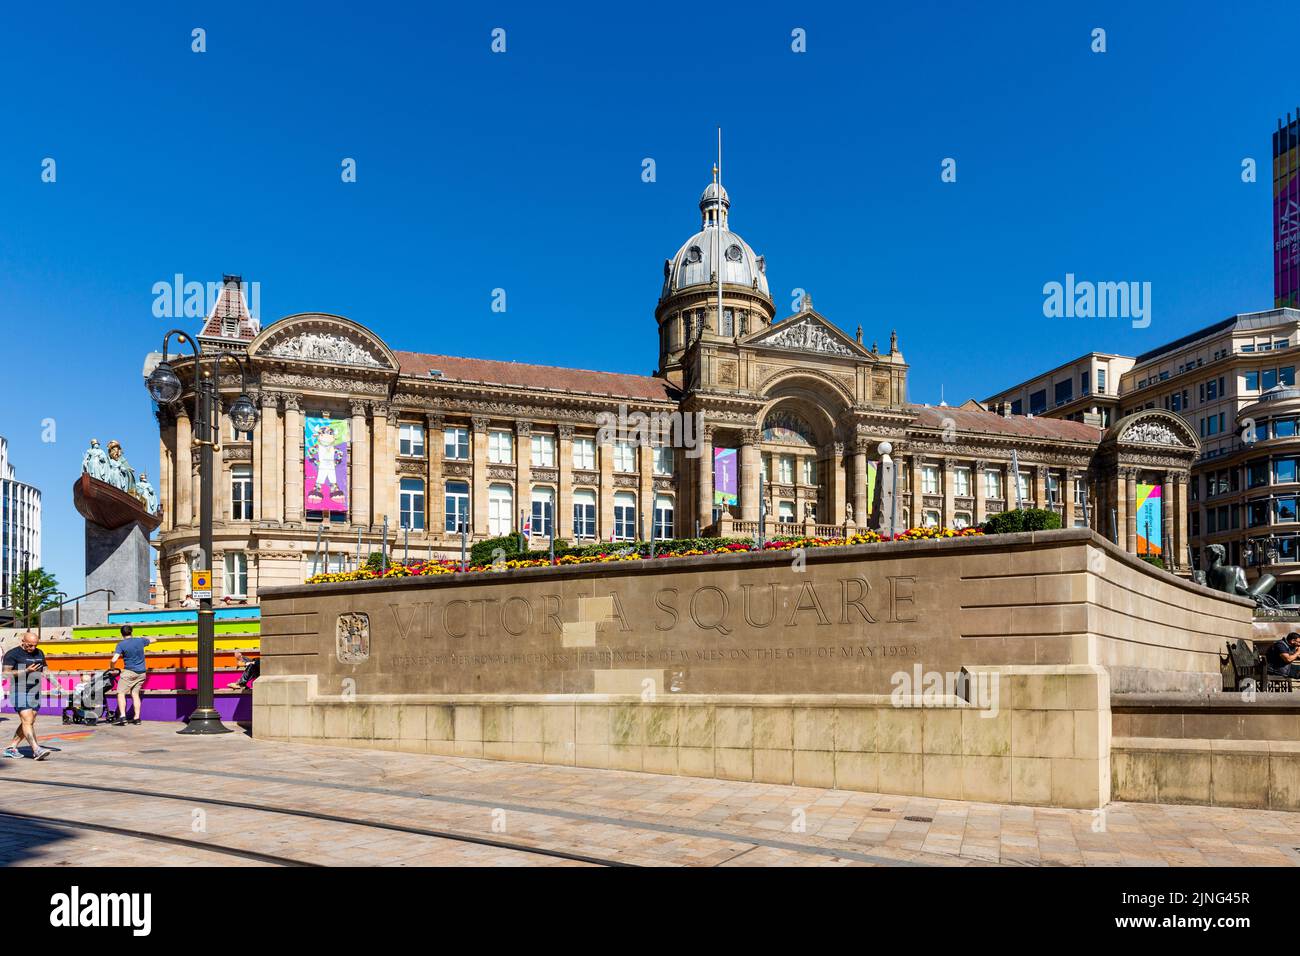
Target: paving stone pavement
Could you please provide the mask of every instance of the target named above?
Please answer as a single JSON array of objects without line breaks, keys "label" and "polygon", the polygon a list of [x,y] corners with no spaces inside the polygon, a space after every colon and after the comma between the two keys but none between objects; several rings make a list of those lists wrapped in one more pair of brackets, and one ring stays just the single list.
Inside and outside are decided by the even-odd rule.
[{"label": "paving stone pavement", "polygon": [[54,724],[44,741],[59,751],[48,761],[0,759],[0,865],[365,865],[578,866],[599,864],[713,866],[983,866],[1294,866],[1300,864],[1300,813],[1189,806],[1113,803],[1104,813],[966,802],[603,770],[259,741],[239,732],[213,738],[178,736],[174,724],[66,729]]}]

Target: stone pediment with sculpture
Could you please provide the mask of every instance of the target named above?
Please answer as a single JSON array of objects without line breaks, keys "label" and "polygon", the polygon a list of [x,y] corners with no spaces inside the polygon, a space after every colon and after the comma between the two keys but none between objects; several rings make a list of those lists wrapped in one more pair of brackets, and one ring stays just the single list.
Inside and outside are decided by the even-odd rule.
[{"label": "stone pediment with sculpture", "polygon": [[839,330],[816,314],[808,312],[765,329],[743,343],[749,346],[780,349],[849,358],[862,358],[866,354]]},{"label": "stone pediment with sculpture", "polygon": [[371,332],[342,317],[314,315],[301,317],[288,317],[267,327],[249,347],[250,357],[336,366],[345,366],[378,371],[393,371],[398,367],[395,357]]}]

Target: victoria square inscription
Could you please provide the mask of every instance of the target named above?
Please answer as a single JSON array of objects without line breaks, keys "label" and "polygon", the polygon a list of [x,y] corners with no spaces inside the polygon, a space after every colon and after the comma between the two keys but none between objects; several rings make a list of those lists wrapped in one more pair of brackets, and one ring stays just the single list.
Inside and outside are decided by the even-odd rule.
[{"label": "victoria square inscription", "polygon": [[[739,583],[732,587],[675,576],[653,581],[643,578],[597,580],[580,589],[572,582],[522,584],[503,593],[464,596],[460,591],[368,595],[343,615],[364,609],[375,623],[374,661],[379,671],[437,684],[439,671],[460,671],[450,685],[463,690],[465,670],[480,674],[479,683],[495,684],[522,670],[568,674],[561,687],[543,677],[545,690],[576,690],[596,672],[623,669],[661,671],[666,690],[704,692],[739,689],[753,677],[739,678],[738,669],[849,668],[861,677],[863,668],[892,670],[920,657],[919,629],[925,619],[917,601],[925,583],[914,574],[886,575],[874,579],[858,574],[818,575],[781,569],[790,580]],[[499,686],[518,689],[517,680]]]}]

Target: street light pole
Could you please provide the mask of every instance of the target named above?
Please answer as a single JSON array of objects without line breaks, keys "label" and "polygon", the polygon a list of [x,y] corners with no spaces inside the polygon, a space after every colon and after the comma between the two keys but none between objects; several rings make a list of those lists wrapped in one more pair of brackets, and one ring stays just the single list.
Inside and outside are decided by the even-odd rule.
[{"label": "street light pole", "polygon": [[[210,368],[205,368],[204,354],[199,343],[181,330],[170,330],[164,337],[161,361],[149,376],[147,387],[153,399],[163,406],[178,401],[183,390],[182,383],[167,360],[169,341],[174,334],[194,352],[195,402],[195,432],[191,443],[199,448],[200,488],[200,517],[199,544],[201,559],[210,575],[213,550],[213,451],[220,448],[220,431],[215,422],[217,380],[223,359],[233,362],[241,373],[241,395],[230,407],[230,417],[239,431],[251,431],[256,422],[257,412],[247,394],[247,362],[229,353],[213,353]],[[212,735],[232,732],[222,722],[214,704],[215,625],[210,586],[208,596],[201,599],[197,615],[198,682],[196,707],[179,733],[191,735]]]}]

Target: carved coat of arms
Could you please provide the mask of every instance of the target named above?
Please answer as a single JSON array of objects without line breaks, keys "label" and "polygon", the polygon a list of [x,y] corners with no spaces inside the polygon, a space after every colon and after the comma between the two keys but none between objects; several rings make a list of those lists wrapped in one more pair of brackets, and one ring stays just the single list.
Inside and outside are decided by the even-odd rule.
[{"label": "carved coat of arms", "polygon": [[339,662],[349,664],[359,664],[368,661],[370,650],[370,622],[367,614],[362,612],[348,612],[338,615],[336,629],[336,652]]}]

